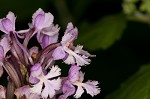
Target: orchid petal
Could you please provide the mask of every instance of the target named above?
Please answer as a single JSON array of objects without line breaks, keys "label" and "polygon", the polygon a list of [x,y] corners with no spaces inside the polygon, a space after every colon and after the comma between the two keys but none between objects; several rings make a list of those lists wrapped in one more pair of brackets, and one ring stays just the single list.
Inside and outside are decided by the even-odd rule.
[{"label": "orchid petal", "polygon": [[53,59],[56,60],[63,59],[64,58],[66,54],[64,50],[60,45],[59,47],[57,47],[54,51],[52,55]]},{"label": "orchid petal", "polygon": [[46,76],[47,79],[59,76],[60,74],[61,76],[61,71],[60,73],[61,69],[57,66],[52,66],[51,70],[50,71]]},{"label": "orchid petal", "polygon": [[67,80],[63,85],[62,89],[63,91],[63,96],[62,94],[63,98],[64,99],[68,99],[66,98],[74,94],[75,92],[75,87],[70,83],[71,82]]},{"label": "orchid petal", "polygon": [[16,89],[14,93],[17,97],[17,99],[19,99],[23,96],[25,95],[27,97],[31,96],[30,95],[30,87],[27,85]]},{"label": "orchid petal", "polygon": [[73,42],[76,38],[77,40],[78,33],[78,29],[73,27],[72,23],[68,23],[67,28],[65,32],[63,37],[62,38],[62,42],[60,43],[65,44],[69,42]]},{"label": "orchid petal", "polygon": [[[44,98],[47,98],[49,96],[50,98],[55,97],[53,96],[57,93],[55,91],[60,89],[61,85],[61,79],[59,78],[56,79],[52,77],[56,77],[60,75],[61,74],[60,71],[61,69],[57,66],[53,66],[50,71],[47,75],[43,75],[45,74],[43,73],[41,65],[38,63],[36,65],[35,64],[31,70],[31,75],[29,76],[32,76],[32,73],[36,70],[39,72],[37,75],[36,74],[34,74],[36,78],[38,78],[40,80],[36,85],[35,83],[31,89],[32,93],[34,93],[40,95]],[[44,88],[42,87],[45,86]],[[39,76],[38,74],[40,74]],[[53,80],[50,80],[51,79]]]},{"label": "orchid petal", "polygon": [[43,82],[41,81],[36,84],[32,86],[34,87],[31,88],[31,93],[37,94],[40,95],[42,90],[43,84]]},{"label": "orchid petal", "polygon": [[76,98],[80,98],[84,91],[82,87],[83,86],[78,85],[76,92],[74,96]]},{"label": "orchid petal", "polygon": [[13,26],[13,30],[15,30],[15,24],[16,18],[13,12],[10,11],[10,13],[9,11],[6,17],[7,18],[12,22]]},{"label": "orchid petal", "polygon": [[[72,55],[75,58],[75,62],[77,63],[78,66],[83,66],[83,65],[87,65],[90,64],[90,62],[92,60],[88,59],[89,58],[83,55],[83,56],[76,54],[74,51],[70,50],[71,49],[65,48],[65,50],[69,55]],[[63,61],[66,62],[66,61]],[[72,61],[73,61],[73,60]],[[70,62],[71,63],[71,62]],[[72,62],[73,63],[73,62]],[[69,64],[69,63],[68,64]]]},{"label": "orchid petal", "polygon": [[7,18],[3,18],[0,23],[1,25],[1,31],[2,31],[7,34],[9,34],[10,31],[13,31],[13,23]]},{"label": "orchid petal", "polygon": [[4,36],[1,40],[0,42],[0,46],[2,46],[4,51],[4,56],[6,56],[6,53],[10,50],[11,46],[10,47],[10,42],[7,37]]},{"label": "orchid petal", "polygon": [[44,81],[45,87],[42,92],[41,96],[44,98],[48,98],[46,97],[50,96],[48,97],[53,98],[56,93],[55,90],[59,90],[61,86],[61,79],[60,78],[52,80],[47,80],[45,83]]},{"label": "orchid petal", "polygon": [[43,27],[48,27],[53,23],[54,17],[50,12],[46,13],[45,14],[45,19],[43,25]]},{"label": "orchid petal", "polygon": [[69,81],[74,82],[78,80],[79,80],[79,71],[81,68],[81,67],[74,65],[72,65],[69,70],[69,74],[68,77]]},{"label": "orchid petal", "polygon": [[100,88],[98,88],[97,84],[99,84],[98,81],[86,81],[88,82],[84,83],[83,87],[85,88],[87,93],[91,95],[92,97],[100,93]]}]

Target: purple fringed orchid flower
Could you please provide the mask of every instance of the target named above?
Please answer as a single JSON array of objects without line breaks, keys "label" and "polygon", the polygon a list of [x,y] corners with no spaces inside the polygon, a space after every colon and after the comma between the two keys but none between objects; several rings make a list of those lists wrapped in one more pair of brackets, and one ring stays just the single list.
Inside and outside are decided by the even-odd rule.
[{"label": "purple fringed orchid flower", "polygon": [[[80,98],[83,93],[85,88],[87,93],[91,95],[92,97],[100,93],[100,88],[96,85],[100,84],[96,81],[91,81],[83,82],[84,78],[84,73],[80,72],[81,67],[90,64],[91,60],[88,58],[96,55],[92,55],[86,51],[83,50],[81,45],[73,46],[73,42],[77,39],[78,34],[78,30],[76,27],[74,28],[72,23],[68,23],[66,31],[65,30],[64,35],[60,41],[58,40],[60,27],[53,24],[54,17],[50,12],[46,13],[40,8],[32,15],[32,22],[29,26],[29,29],[25,30],[15,31],[15,22],[16,18],[13,12],[9,12],[6,18],[0,19],[0,30],[6,34],[1,37],[0,44],[0,78],[3,73],[3,67],[8,75],[7,79],[8,81],[7,88],[0,86],[0,99],[2,98],[10,99],[14,99],[14,95],[16,95],[17,99],[54,99],[58,97],[61,99],[67,99],[69,96],[74,95],[74,98]],[[61,77],[62,72],[55,61],[60,60],[61,58],[64,62],[64,63],[72,65],[69,70],[68,77]],[[39,44],[29,47],[28,45],[30,40],[35,34]],[[17,39],[20,38],[24,41],[22,43]]]},{"label": "purple fringed orchid flower", "polygon": [[52,23],[54,18],[52,14],[50,13],[46,13],[40,8],[33,14],[32,19],[32,23],[33,27],[35,27],[37,31],[40,31],[44,28],[49,27]]},{"label": "purple fringed orchid flower", "polygon": [[92,55],[87,52],[83,50],[82,51],[83,46],[79,46],[79,45],[76,47],[73,46],[73,43],[75,39],[77,39],[78,32],[77,28],[74,28],[72,24],[73,23],[68,23],[67,28],[65,32],[61,42],[62,46],[57,47],[54,51],[52,55],[54,60],[56,60],[63,59],[66,64],[75,64],[75,63],[79,66],[87,65],[90,64],[91,60],[87,58],[89,57],[93,57],[95,55]]},{"label": "purple fringed orchid flower", "polygon": [[[97,85],[100,84],[96,81],[92,81],[90,80],[84,83],[83,84],[84,77],[84,73],[83,73],[80,71],[78,71],[82,68],[81,67],[74,65],[72,65],[69,71],[68,78],[64,83],[62,89],[63,93],[64,94],[59,97],[61,99],[67,99],[67,97],[72,95],[75,94],[74,97],[76,98],[80,98],[84,91],[84,89],[85,89],[87,93],[91,95],[92,97],[100,93],[100,87],[99,89]],[[73,86],[77,86],[77,90],[75,92],[75,87]]]},{"label": "purple fringed orchid flower", "polygon": [[[60,78],[54,79],[54,77],[57,77],[62,74],[61,73],[60,71],[62,70],[57,66],[53,66],[50,71],[46,74],[43,73],[43,70],[40,64],[38,63],[34,65],[31,69],[30,82],[33,83],[33,87],[31,89],[31,93],[34,93],[42,96],[42,98],[48,98],[48,96],[51,98],[53,98],[56,93],[56,91],[60,89],[61,85],[61,80]],[[36,80],[33,79],[38,79]],[[43,87],[44,85],[44,89]],[[38,80],[40,81],[37,81]]]}]

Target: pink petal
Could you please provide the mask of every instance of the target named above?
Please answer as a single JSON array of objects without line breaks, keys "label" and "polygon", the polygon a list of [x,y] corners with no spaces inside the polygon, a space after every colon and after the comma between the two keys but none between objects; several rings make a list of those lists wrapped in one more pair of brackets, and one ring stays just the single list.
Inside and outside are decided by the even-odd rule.
[{"label": "pink petal", "polygon": [[13,26],[13,30],[15,30],[15,22],[16,18],[13,12],[10,11],[10,13],[9,11],[6,17],[7,18],[12,22]]},{"label": "pink petal", "polygon": [[39,82],[40,80],[35,77],[34,77],[31,75],[30,74],[29,81],[31,84],[35,84]]},{"label": "pink petal", "polygon": [[79,80],[79,71],[81,68],[81,67],[74,65],[72,65],[69,70],[69,72],[68,77],[69,81],[74,82]]},{"label": "pink petal", "polygon": [[72,23],[70,21],[67,26],[67,28],[65,32],[65,35],[67,33],[74,28]]},{"label": "pink petal", "polygon": [[32,19],[32,23],[35,27],[36,28],[40,30],[42,28],[45,18],[45,12],[40,8],[33,14]]},{"label": "pink petal", "polygon": [[10,42],[6,36],[5,36],[1,39],[0,44],[0,46],[2,46],[4,51],[3,55],[4,53],[4,57],[9,50],[10,50],[11,46],[10,47]]},{"label": "pink petal", "polygon": [[78,29],[73,27],[72,23],[68,23],[67,28],[65,32],[63,37],[62,38],[62,43],[65,44],[63,43],[73,42],[76,38],[77,40],[78,33]]},{"label": "pink petal", "polygon": [[45,19],[45,14],[38,14],[35,19],[34,22],[35,29],[36,27],[39,31],[40,30],[43,28],[43,24]]},{"label": "pink petal", "polygon": [[63,59],[64,58],[66,54],[64,50],[60,45],[59,47],[57,47],[54,51],[52,55],[53,59],[56,60]]},{"label": "pink petal", "polygon": [[44,14],[45,12],[40,8],[33,14],[32,19],[33,19],[32,22],[34,22],[34,19],[40,14]]},{"label": "pink petal", "polygon": [[10,31],[14,31],[13,27],[14,27],[12,22],[10,22],[12,21],[7,18],[3,18],[0,23],[1,27],[0,25],[1,29],[1,31],[2,31],[7,34],[9,34]]},{"label": "pink petal", "polygon": [[75,87],[69,82],[71,81],[66,81],[63,85],[62,89],[63,93],[63,97],[62,95],[63,99],[68,99],[66,98],[74,94],[75,92]]},{"label": "pink petal", "polygon": [[42,68],[40,63],[37,63],[33,66],[32,67],[30,71],[31,71],[31,76],[36,77],[36,78],[40,76],[39,75],[43,74]]}]

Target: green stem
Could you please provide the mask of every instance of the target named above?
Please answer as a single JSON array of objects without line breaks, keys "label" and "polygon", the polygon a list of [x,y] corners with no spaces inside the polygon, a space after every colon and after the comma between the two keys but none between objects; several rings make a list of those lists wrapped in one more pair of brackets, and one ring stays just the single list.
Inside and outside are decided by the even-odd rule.
[{"label": "green stem", "polygon": [[150,24],[150,16],[143,14],[137,11],[137,13],[136,11],[134,15],[127,16],[127,19],[132,21],[136,21],[144,23]]}]

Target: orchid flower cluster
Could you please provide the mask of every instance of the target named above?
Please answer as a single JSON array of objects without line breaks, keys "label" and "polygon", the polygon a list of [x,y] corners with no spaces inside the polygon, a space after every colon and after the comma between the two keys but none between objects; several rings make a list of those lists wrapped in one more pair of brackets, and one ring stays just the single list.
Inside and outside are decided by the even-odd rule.
[{"label": "orchid flower cluster", "polygon": [[[81,72],[81,68],[84,66],[89,65],[91,61],[88,57],[95,57],[95,55],[92,55],[86,51],[82,49],[84,47],[80,45],[74,46],[73,43],[76,38],[77,40],[78,30],[72,23],[68,23],[67,27],[61,40],[58,39],[60,27],[53,24],[54,16],[50,13],[46,13],[40,8],[32,15],[32,23],[29,23],[29,29],[17,31],[15,29],[15,22],[16,18],[13,12],[9,12],[5,18],[0,19],[0,30],[5,33],[1,38],[0,43],[0,77],[3,73],[3,68],[7,72],[8,76],[7,79],[8,83],[7,86],[0,85],[0,99],[14,99],[15,97],[18,99],[57,99],[55,98],[62,99],[68,99],[70,96],[76,98],[80,98],[85,91],[93,97],[94,96],[100,93],[100,88],[98,87],[99,81],[93,81],[89,80],[84,83],[84,77],[85,73]],[[67,77],[61,77],[61,69],[56,63],[57,60],[62,60],[66,64],[70,66]],[[38,44],[29,48],[29,41],[34,37],[36,37]]]}]

